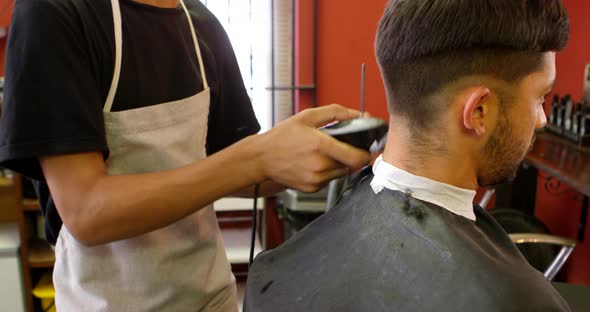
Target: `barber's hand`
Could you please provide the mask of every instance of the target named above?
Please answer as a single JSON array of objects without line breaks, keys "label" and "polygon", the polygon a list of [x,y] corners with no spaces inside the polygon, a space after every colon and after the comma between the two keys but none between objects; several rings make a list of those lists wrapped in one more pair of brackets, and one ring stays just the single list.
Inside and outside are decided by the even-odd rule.
[{"label": "barber's hand", "polygon": [[337,140],[317,129],[322,126],[333,121],[343,121],[359,117],[361,112],[333,104],[328,106],[306,110],[282,122],[262,136],[266,147],[260,158],[261,166],[264,176],[290,188],[296,189],[305,192],[316,192],[331,180],[345,175],[349,172],[357,170],[368,164],[370,160],[369,153]]}]

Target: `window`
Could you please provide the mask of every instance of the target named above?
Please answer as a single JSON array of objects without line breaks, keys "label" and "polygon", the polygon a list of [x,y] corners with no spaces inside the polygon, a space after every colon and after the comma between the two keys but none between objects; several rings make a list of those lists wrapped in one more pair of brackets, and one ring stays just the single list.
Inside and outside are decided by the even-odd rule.
[{"label": "window", "polygon": [[[263,132],[271,128],[273,124],[290,116],[293,112],[293,92],[288,87],[293,85],[293,51],[292,0],[201,0],[219,20],[228,34],[235,52],[246,88],[252,100],[253,106]],[[275,90],[274,86],[285,87]]]}]

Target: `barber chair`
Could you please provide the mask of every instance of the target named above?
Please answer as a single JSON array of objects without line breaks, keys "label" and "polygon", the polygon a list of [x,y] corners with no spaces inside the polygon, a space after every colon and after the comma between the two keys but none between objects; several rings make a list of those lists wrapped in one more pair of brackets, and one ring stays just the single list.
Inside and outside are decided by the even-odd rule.
[{"label": "barber chair", "polygon": [[[510,209],[493,209],[489,211],[506,231],[511,239],[517,246],[533,267],[542,272],[547,280],[552,281],[556,276],[567,261],[573,250],[577,241],[567,238],[551,235],[545,225],[533,217],[516,210]],[[495,189],[487,189],[479,203],[481,207],[486,208],[495,192]],[[559,251],[555,252],[551,245],[560,247]],[[543,246],[530,246],[535,248],[526,248],[531,244]],[[528,232],[523,234],[523,230]]]}]

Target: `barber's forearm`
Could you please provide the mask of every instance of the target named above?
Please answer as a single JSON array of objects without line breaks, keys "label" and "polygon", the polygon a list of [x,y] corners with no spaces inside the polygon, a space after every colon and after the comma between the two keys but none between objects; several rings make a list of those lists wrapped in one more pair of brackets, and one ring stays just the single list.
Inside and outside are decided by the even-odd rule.
[{"label": "barber's forearm", "polygon": [[257,171],[254,152],[246,143],[237,145],[190,165],[170,171],[137,175],[105,176],[101,177],[82,200],[86,201],[83,208],[72,223],[84,228],[77,228],[78,240],[87,245],[95,245],[132,237],[164,227],[195,212],[220,198],[256,183],[261,178]]},{"label": "barber's forearm", "polygon": [[[332,138],[315,128],[335,120],[342,121],[357,117],[361,113],[336,105],[307,110],[282,122],[266,133],[249,137],[207,158],[185,167],[163,172],[133,175],[109,176],[101,152],[96,152],[40,157],[41,167],[62,220],[76,239],[89,246],[132,237],[161,228],[181,219],[222,197],[239,192],[252,185],[271,180],[301,191],[314,192],[331,180],[363,166],[369,161],[369,154]],[[279,187],[265,185],[260,193],[264,195],[277,191]]]}]

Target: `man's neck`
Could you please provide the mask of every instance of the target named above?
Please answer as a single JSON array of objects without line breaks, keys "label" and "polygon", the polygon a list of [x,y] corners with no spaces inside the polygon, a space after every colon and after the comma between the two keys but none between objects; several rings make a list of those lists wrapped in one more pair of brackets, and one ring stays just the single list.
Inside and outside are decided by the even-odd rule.
[{"label": "man's neck", "polygon": [[[463,155],[450,149],[439,149],[434,146],[430,147],[416,148],[417,145],[415,139],[407,128],[390,124],[387,142],[383,155],[383,160],[392,165],[407,172],[436,181],[441,182],[462,188],[476,190],[478,187],[477,179],[472,160],[467,155]],[[440,137],[444,138],[446,134],[440,133]]]},{"label": "man's neck", "polygon": [[165,8],[176,8],[180,4],[180,0],[133,0],[133,1],[144,4],[156,7]]}]

